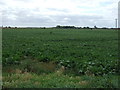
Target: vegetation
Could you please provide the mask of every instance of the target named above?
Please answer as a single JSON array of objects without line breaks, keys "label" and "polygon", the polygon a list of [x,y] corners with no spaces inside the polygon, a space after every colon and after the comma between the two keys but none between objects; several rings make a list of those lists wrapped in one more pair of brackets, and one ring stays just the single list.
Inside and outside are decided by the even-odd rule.
[{"label": "vegetation", "polygon": [[33,29],[11,28],[5,28],[7,29],[3,29],[3,43],[2,47],[3,51],[2,55],[3,65],[3,86],[4,88],[13,87],[23,88],[28,87],[26,88],[43,87],[51,88],[62,87],[66,87],[89,88],[93,87],[102,88],[106,87],[113,88],[117,88],[118,86],[117,80],[119,71],[118,66],[119,61],[118,60],[118,31],[116,30],[100,29],[89,30],[85,29],[61,29],[57,28],[49,29]]}]

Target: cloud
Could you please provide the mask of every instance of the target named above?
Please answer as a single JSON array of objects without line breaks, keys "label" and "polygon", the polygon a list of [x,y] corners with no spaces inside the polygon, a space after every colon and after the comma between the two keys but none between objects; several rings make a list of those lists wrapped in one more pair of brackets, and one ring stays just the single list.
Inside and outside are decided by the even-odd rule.
[{"label": "cloud", "polygon": [[59,24],[62,25],[66,25],[85,26],[92,26],[96,25],[100,27],[106,26],[107,27],[114,27],[115,19],[116,17],[117,19],[118,9],[117,11],[118,5],[117,7],[118,3],[119,0],[73,0],[75,1],[71,0],[1,0],[0,3],[0,7],[1,9],[0,14],[2,18],[2,20],[0,20],[4,26],[10,25],[11,26],[55,26]]}]

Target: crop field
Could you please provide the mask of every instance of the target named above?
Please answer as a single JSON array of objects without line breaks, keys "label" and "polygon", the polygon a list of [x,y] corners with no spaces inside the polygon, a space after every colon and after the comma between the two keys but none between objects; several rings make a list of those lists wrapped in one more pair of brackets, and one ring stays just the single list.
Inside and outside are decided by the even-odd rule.
[{"label": "crop field", "polygon": [[3,79],[3,88],[13,88],[11,87],[20,88],[106,88],[118,88],[118,80],[119,74],[118,76],[119,71],[118,66],[118,30],[100,29],[92,29],[94,30],[86,29],[64,29],[50,28],[46,29],[32,28],[12,28],[10,29],[3,29],[2,32],[2,59],[3,71],[2,75]]}]

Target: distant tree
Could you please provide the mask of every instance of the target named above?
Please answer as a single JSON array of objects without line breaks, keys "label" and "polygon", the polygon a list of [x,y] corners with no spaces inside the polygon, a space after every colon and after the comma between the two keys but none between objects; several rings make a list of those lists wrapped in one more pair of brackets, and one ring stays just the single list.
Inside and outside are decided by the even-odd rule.
[{"label": "distant tree", "polygon": [[59,28],[62,26],[58,25],[55,27]]},{"label": "distant tree", "polygon": [[12,28],[10,26],[7,28]]},{"label": "distant tree", "polygon": [[89,29],[89,27],[85,27],[88,29]]},{"label": "distant tree", "polygon": [[87,29],[87,27],[83,27],[83,29]]},{"label": "distant tree", "polygon": [[81,29],[83,27],[77,27],[77,29]]},{"label": "distant tree", "polygon": [[43,27],[43,29],[46,29],[46,27]]},{"label": "distant tree", "polygon": [[95,29],[97,29],[97,26],[94,26]]},{"label": "distant tree", "polygon": [[101,28],[103,29],[107,29],[109,28],[103,27]]}]

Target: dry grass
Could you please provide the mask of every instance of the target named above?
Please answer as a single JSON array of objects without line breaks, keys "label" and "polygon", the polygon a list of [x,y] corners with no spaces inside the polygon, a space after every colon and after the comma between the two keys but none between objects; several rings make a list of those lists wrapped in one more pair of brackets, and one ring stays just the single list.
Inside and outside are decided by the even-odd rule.
[{"label": "dry grass", "polygon": [[47,70],[54,71],[55,71],[56,67],[56,64],[52,63],[54,62],[50,62],[46,63],[43,62],[39,63],[42,68]]},{"label": "dry grass", "polygon": [[17,69],[16,68],[15,73],[20,74],[23,72],[19,69]]},{"label": "dry grass", "polygon": [[24,81],[25,80],[30,80],[32,77],[33,76],[29,73],[24,73],[24,75],[21,79]]},{"label": "dry grass", "polygon": [[88,83],[88,81],[82,81],[78,83],[83,86],[83,85],[87,85]]},{"label": "dry grass", "polygon": [[64,73],[65,71],[65,67],[63,66],[55,72],[59,75],[60,75]]}]

